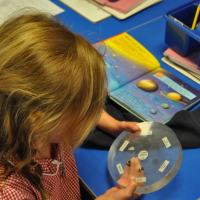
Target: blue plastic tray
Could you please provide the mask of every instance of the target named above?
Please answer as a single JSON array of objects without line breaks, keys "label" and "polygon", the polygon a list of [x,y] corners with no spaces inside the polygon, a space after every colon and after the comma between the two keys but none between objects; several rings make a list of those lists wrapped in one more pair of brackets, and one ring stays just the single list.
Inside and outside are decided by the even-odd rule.
[{"label": "blue plastic tray", "polygon": [[[200,50],[200,13],[197,20],[196,27],[193,31],[191,29],[196,12],[197,8],[200,3],[200,1],[190,1],[192,2],[183,5],[170,11],[163,15],[166,20],[166,26],[165,41],[167,45],[178,53],[183,56],[187,56],[192,53],[196,51]],[[198,65],[200,66],[200,58],[199,61]]]}]

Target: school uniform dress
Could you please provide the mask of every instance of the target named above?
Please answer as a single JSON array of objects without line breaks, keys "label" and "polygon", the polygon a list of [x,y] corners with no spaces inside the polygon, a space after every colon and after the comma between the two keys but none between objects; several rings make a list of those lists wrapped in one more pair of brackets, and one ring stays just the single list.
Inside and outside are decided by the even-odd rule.
[{"label": "school uniform dress", "polygon": [[[51,148],[56,153],[54,159],[44,159],[40,160],[40,164],[42,167],[43,172],[42,175],[42,183],[46,190],[53,194],[49,198],[49,200],[80,200],[80,194],[78,174],[73,152],[71,148],[64,148],[62,154],[62,160],[61,157],[61,149],[59,144],[51,144]],[[41,200],[42,197],[39,191],[35,189],[31,183],[24,177],[19,173],[15,172],[8,178],[3,187],[0,193],[0,199],[3,200]],[[14,161],[10,158],[9,162],[11,165],[15,165]],[[0,182],[0,187],[2,187],[3,181]],[[0,164],[3,162],[1,157]],[[37,159],[32,159],[37,162]],[[1,173],[3,168],[0,168]]]}]

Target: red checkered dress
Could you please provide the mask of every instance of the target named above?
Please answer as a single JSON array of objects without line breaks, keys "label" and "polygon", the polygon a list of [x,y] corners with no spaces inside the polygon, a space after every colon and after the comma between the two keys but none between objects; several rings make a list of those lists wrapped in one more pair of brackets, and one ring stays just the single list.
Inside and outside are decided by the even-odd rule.
[{"label": "red checkered dress", "polygon": [[[43,180],[43,184],[46,189],[53,195],[49,197],[49,200],[80,200],[80,193],[78,176],[77,169],[72,149],[70,148],[63,150],[62,157],[64,169],[66,173],[64,178],[62,175],[62,171],[61,154],[60,146],[57,144],[52,144],[52,150],[55,149],[55,159],[42,159],[39,164],[42,166],[43,172],[42,176]],[[42,198],[40,193],[34,188],[30,182],[19,173],[15,172],[8,178],[0,193],[0,199],[3,200],[41,200]],[[3,185],[3,181],[0,182],[0,187]],[[13,166],[13,162],[10,158],[10,162]],[[2,162],[0,159],[0,166]],[[2,172],[2,166],[0,171]],[[36,159],[33,160],[37,161]]]}]

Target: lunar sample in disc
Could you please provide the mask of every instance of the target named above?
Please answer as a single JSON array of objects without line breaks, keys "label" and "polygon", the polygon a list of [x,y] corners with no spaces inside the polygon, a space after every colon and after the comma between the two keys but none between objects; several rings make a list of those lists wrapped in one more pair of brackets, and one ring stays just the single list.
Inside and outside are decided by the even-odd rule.
[{"label": "lunar sample in disc", "polygon": [[129,180],[133,175],[136,179],[138,185],[135,193],[141,194],[150,193],[160,189],[166,185],[174,178],[178,171],[181,165],[182,159],[182,148],[180,143],[177,137],[173,131],[167,126],[157,122],[143,122],[138,124],[141,130],[135,133],[129,130],[125,131],[118,136],[113,143],[109,151],[107,163],[108,163],[108,169],[112,178],[122,187],[127,187]]}]

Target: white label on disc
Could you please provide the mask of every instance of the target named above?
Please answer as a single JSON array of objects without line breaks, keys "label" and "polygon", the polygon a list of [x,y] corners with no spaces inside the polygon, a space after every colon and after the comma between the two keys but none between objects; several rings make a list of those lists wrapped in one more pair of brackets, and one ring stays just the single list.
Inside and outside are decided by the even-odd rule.
[{"label": "white label on disc", "polygon": [[130,142],[126,140],[122,145],[119,150],[120,151],[124,151],[124,150],[129,143]]},{"label": "white label on disc", "polygon": [[131,147],[127,150],[134,150],[136,148],[133,147]]},{"label": "white label on disc", "polygon": [[139,123],[135,125],[139,126],[141,128],[143,126],[141,125],[143,124]]},{"label": "white label on disc", "polygon": [[145,150],[141,151],[140,151],[138,155],[138,158],[141,160],[143,160],[147,158],[148,156],[148,152]]},{"label": "white label on disc", "polygon": [[171,145],[167,137],[165,137],[162,139],[167,149],[168,148],[171,146]]},{"label": "white label on disc", "polygon": [[117,164],[116,166],[120,175],[124,173],[124,171],[122,167],[121,163]]},{"label": "white label on disc", "polygon": [[146,182],[146,177],[140,177],[135,179],[137,180],[135,181],[140,182]]},{"label": "white label on disc", "polygon": [[168,165],[169,163],[169,161],[165,160],[164,162],[159,169],[160,172],[163,172]]},{"label": "white label on disc", "polygon": [[140,135],[152,135],[152,131],[142,131]]}]

